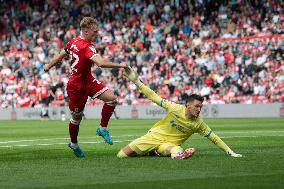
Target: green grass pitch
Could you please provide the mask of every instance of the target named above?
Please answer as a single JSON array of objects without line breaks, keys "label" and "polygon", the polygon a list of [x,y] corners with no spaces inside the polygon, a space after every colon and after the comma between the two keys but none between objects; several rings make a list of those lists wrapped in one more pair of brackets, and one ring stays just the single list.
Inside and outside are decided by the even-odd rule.
[{"label": "green grass pitch", "polygon": [[77,159],[67,147],[68,138],[67,121],[0,121],[0,189],[85,189],[102,188],[111,189],[120,188],[124,189],[155,188],[169,189],[186,188],[210,188],[227,189],[254,188],[258,189],[267,188],[283,188],[284,184],[284,119],[264,119],[209,119],[205,120],[214,132],[222,138],[235,152],[243,154],[244,158],[230,158],[207,139],[196,134],[191,137],[182,147],[197,147],[197,152],[193,157],[187,160],[172,160],[168,157],[157,158],[153,157],[146,157],[119,159],[115,156],[120,149],[134,139],[144,134],[157,120],[110,120],[110,131],[114,141],[114,145],[110,146],[104,143],[102,139],[94,135],[99,122],[98,120],[83,120],[80,127],[79,141],[81,148],[85,151],[86,159]]}]

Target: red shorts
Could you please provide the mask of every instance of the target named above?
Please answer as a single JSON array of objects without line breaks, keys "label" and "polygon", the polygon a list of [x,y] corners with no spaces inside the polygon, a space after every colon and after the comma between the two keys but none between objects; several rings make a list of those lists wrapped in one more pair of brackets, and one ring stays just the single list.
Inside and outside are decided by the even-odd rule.
[{"label": "red shorts", "polygon": [[71,112],[73,112],[78,113],[83,112],[85,105],[87,101],[88,97],[95,98],[102,94],[103,93],[108,89],[105,85],[95,79],[94,79],[89,87],[84,89],[78,90],[78,87],[73,86],[72,83],[68,83],[66,88],[69,99],[69,108]]}]

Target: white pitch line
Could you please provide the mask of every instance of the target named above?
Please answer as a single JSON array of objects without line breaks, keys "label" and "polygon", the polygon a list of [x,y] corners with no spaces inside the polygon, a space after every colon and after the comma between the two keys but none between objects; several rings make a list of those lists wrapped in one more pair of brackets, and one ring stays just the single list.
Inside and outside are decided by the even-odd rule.
[{"label": "white pitch line", "polygon": [[[284,131],[273,131],[266,130],[262,131],[220,131],[215,132],[216,134],[221,136],[224,134],[230,134],[228,133],[237,134],[235,133],[240,134],[245,133],[243,134],[254,133],[252,134],[261,133],[284,133]],[[68,140],[71,138],[45,138],[41,139],[29,139],[13,141],[0,141],[0,145],[3,144],[15,143],[26,142],[44,141],[62,140]],[[133,137],[139,137],[143,135],[121,135],[119,136],[110,136],[113,138]],[[89,139],[100,138],[100,136],[95,136],[91,137],[79,137],[79,139]],[[270,136],[268,135],[256,135],[259,136]],[[243,137],[249,137],[249,135],[247,135]],[[225,138],[226,136],[222,137],[220,138]],[[239,137],[235,135],[233,135],[236,137]],[[253,134],[252,137],[254,136]],[[229,136],[232,137],[234,136]]]},{"label": "white pitch line", "polygon": [[[0,148],[4,148],[19,147],[23,147],[40,146],[46,146],[61,145],[65,145],[68,143],[64,142],[66,143],[48,143],[30,144],[24,144],[10,145],[0,146]],[[225,136],[220,138],[249,138],[266,137],[284,137],[284,135],[264,135],[254,136],[249,135],[245,136]],[[80,144],[95,144],[106,143],[103,141],[88,141],[84,142],[80,142]],[[133,139],[131,140],[126,140],[118,141],[120,140],[114,141],[114,143],[118,143],[127,142],[133,141]],[[203,138],[201,137],[202,138],[198,138],[188,139],[191,140],[199,140]],[[132,135],[130,136],[134,136],[136,135]]]},{"label": "white pitch line", "polygon": [[[67,145],[67,143],[51,143],[49,144],[45,143],[41,144],[42,143],[38,144],[33,144],[25,145],[27,144],[21,145],[12,145],[0,146],[0,148],[4,148],[19,147],[24,147],[39,146],[46,146],[61,145]],[[95,144],[106,143],[103,141],[96,141],[92,142],[80,142],[80,144]],[[121,141],[113,141],[114,143],[129,142],[133,140],[131,140],[125,140]]]},{"label": "white pitch line", "polygon": [[[23,140],[11,141],[0,141],[0,144],[17,143],[22,142],[28,142],[43,141],[59,140],[68,140],[71,138],[44,138],[42,139],[27,139]],[[119,136],[110,136],[113,138],[131,137],[137,137],[141,135],[121,135]],[[79,139],[89,139],[100,138],[100,136],[95,136],[91,137],[79,137]]]},{"label": "white pitch line", "polygon": [[252,137],[250,138],[264,137],[283,137],[284,135],[259,135],[255,136],[249,135],[244,135],[240,136],[226,136],[220,137],[221,139],[224,138],[247,138]]},{"label": "white pitch line", "polygon": [[284,133],[284,130],[276,131],[265,130],[261,131],[262,130],[258,131],[219,131],[218,133],[226,134],[229,133],[235,133],[233,134],[237,133],[241,133],[239,134],[243,133],[247,134],[248,133]]}]

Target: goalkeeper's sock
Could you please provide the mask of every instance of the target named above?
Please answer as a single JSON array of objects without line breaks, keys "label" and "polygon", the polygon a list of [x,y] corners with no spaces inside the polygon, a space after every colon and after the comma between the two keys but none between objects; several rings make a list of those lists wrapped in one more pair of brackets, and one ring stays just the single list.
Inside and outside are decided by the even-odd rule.
[{"label": "goalkeeper's sock", "polygon": [[175,157],[178,156],[185,151],[184,150],[184,149],[179,146],[175,146],[171,149],[170,154],[171,152],[171,158],[173,159],[177,158]]},{"label": "goalkeeper's sock", "polygon": [[79,125],[76,125],[70,121],[69,124],[69,132],[70,138],[72,143],[76,143],[78,142],[77,139],[78,134],[79,130]]},{"label": "goalkeeper's sock", "polygon": [[113,113],[115,108],[115,106],[112,106],[105,103],[102,109],[101,116],[101,121],[100,126],[106,128],[108,125],[109,120]]}]

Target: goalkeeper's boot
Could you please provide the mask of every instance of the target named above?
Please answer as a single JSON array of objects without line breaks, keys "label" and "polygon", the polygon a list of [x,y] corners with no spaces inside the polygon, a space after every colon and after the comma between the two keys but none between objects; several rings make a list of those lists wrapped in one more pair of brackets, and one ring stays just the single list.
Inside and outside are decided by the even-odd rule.
[{"label": "goalkeeper's boot", "polygon": [[187,159],[193,155],[195,153],[196,149],[194,148],[187,148],[189,149],[185,149],[184,152],[179,153],[175,156],[171,159],[177,160],[180,159]]},{"label": "goalkeeper's boot", "polygon": [[102,136],[106,143],[110,144],[111,146],[113,143],[113,142],[109,134],[109,131],[105,129],[99,128],[96,130],[96,134],[99,136]]},{"label": "goalkeeper's boot", "polygon": [[74,155],[79,158],[81,158],[85,157],[84,153],[77,144],[77,146],[72,146],[70,142],[68,145],[69,148],[73,150]]}]

